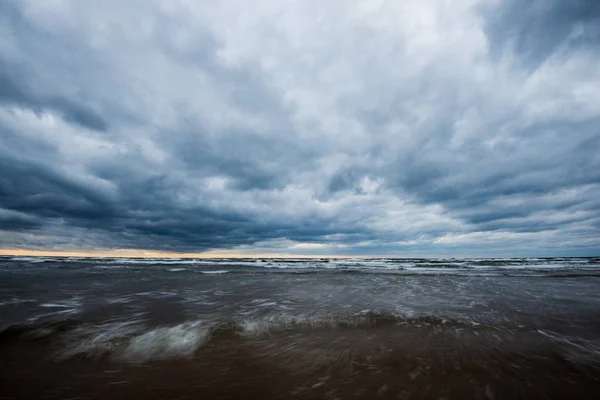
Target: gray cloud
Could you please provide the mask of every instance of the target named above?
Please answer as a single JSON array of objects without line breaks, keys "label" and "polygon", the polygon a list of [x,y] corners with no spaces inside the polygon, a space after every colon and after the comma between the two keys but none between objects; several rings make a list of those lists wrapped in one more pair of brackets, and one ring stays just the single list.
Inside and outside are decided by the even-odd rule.
[{"label": "gray cloud", "polygon": [[516,2],[459,1],[450,5],[436,0],[340,8],[336,1],[289,4],[274,2],[251,8],[237,1],[203,4],[145,2],[66,2],[55,4],[24,0],[0,5],[0,247],[9,248],[62,249],[124,248],[188,251],[222,250],[327,254],[491,254],[590,255],[600,250],[600,131],[599,84],[598,9],[593,2],[534,1],[524,7]]},{"label": "gray cloud", "polygon": [[26,79],[15,76],[0,76],[0,104],[10,105],[14,105],[30,109],[38,113],[42,113],[46,110],[55,111],[60,115],[68,122],[77,124],[85,128],[104,131],[108,128],[107,122],[93,111],[74,103],[67,99],[59,97],[48,97],[50,98],[39,97],[34,94],[27,92],[25,88],[18,87],[18,82]]},{"label": "gray cloud", "polygon": [[493,53],[498,57],[504,52],[510,49],[515,52],[527,62],[537,66],[549,57],[554,56],[569,56],[574,51],[588,50],[591,46],[598,52],[600,44],[600,4],[593,0],[575,0],[571,1],[555,0],[536,0],[525,3],[513,0],[499,2],[496,6],[484,7],[487,19],[486,23],[487,33],[491,43]]}]

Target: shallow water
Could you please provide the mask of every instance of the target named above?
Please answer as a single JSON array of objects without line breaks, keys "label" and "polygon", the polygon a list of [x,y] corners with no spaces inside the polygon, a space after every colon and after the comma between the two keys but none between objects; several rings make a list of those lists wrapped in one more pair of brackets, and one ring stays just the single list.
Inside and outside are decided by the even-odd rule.
[{"label": "shallow water", "polygon": [[600,398],[600,259],[382,259],[246,260],[100,259],[0,257],[0,397],[7,398],[355,398]]}]

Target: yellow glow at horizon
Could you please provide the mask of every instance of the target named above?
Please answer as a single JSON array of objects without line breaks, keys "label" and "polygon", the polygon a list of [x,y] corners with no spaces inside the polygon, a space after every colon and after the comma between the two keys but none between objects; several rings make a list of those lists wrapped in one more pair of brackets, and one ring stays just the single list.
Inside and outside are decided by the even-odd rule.
[{"label": "yellow glow at horizon", "polygon": [[11,249],[0,249],[0,256],[44,256],[67,257],[119,257],[142,258],[348,258],[352,256],[326,255],[317,254],[311,255],[299,255],[283,253],[233,253],[213,252],[191,253],[162,252],[158,251],[121,249],[89,251],[55,251],[33,250]]}]

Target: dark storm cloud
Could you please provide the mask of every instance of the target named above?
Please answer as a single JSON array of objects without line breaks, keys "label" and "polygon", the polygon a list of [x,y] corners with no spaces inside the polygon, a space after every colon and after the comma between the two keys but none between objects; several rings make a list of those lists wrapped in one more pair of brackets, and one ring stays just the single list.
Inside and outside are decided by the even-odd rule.
[{"label": "dark storm cloud", "polygon": [[[107,122],[93,111],[64,98],[58,97],[50,97],[46,98],[33,94],[23,87],[19,87],[20,82],[26,81],[26,77],[10,76],[7,73],[0,76],[0,104],[13,105],[28,108],[36,112],[40,113],[46,110],[52,110],[58,112],[66,121],[77,124],[83,127],[100,131],[105,131],[108,127]],[[8,70],[7,66],[1,66],[1,59],[0,61],[0,68]]]},{"label": "dark storm cloud", "polygon": [[0,229],[8,231],[20,231],[38,228],[41,226],[41,221],[35,219],[28,215],[15,212],[0,212]]},{"label": "dark storm cloud", "polygon": [[37,218],[64,218],[75,221],[80,220],[95,221],[99,224],[108,219],[114,214],[113,206],[97,191],[80,183],[74,182],[56,171],[53,171],[46,166],[22,160],[15,159],[5,152],[0,152],[1,157],[0,166],[3,172],[3,176],[0,180],[0,208],[26,213]]},{"label": "dark storm cloud", "polygon": [[[0,5],[0,247],[55,249],[125,248],[188,251],[221,249],[329,254],[412,254],[497,252],[501,254],[593,252],[600,247],[600,151],[598,73],[591,67],[600,59],[598,47],[598,7],[592,2],[534,1],[526,4],[510,1],[452,7],[435,1],[407,3],[406,10],[391,3],[376,11],[353,6],[341,13],[335,1],[286,7],[276,2],[254,9],[233,1],[213,6],[139,1],[53,4],[24,0]],[[318,7],[326,22],[315,22],[314,9]]]},{"label": "dark storm cloud", "polygon": [[[70,99],[61,96],[36,93],[34,88],[30,87],[29,76],[25,71],[30,67],[10,58],[5,54],[0,54],[0,105],[15,105],[27,108],[39,113],[45,110],[52,110],[57,112],[66,120],[86,128],[102,131],[108,129],[108,122],[101,116],[93,110]],[[17,5],[10,2],[3,2],[0,6],[0,22],[10,31],[14,32],[19,40],[33,39],[33,47],[44,47],[44,33],[28,24]]]}]

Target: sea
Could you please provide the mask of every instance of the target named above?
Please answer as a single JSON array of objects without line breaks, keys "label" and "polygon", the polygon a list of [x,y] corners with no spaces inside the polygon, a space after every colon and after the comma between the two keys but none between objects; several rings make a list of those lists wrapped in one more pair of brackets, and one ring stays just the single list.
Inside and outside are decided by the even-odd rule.
[{"label": "sea", "polygon": [[179,259],[0,257],[0,399],[440,399],[600,399],[600,258],[451,258]]}]

